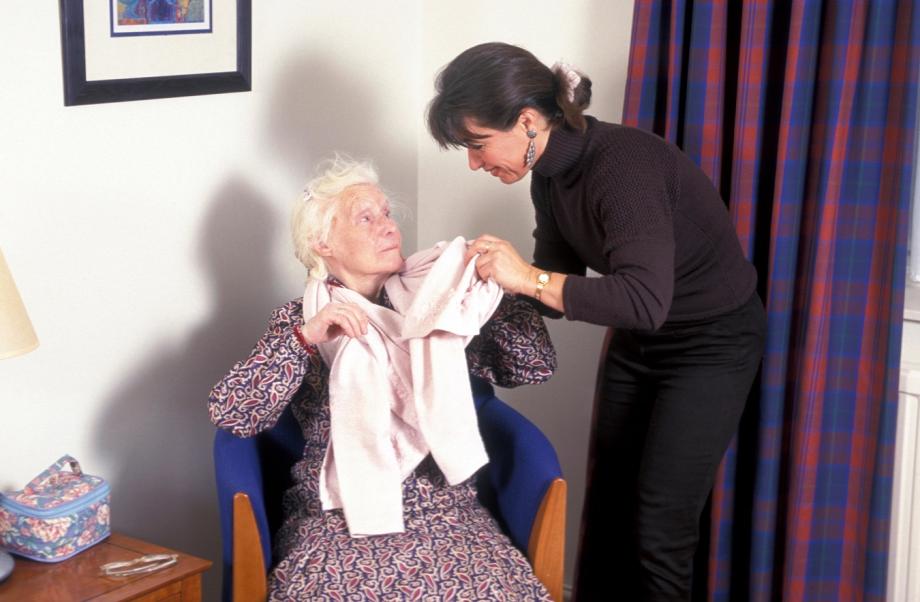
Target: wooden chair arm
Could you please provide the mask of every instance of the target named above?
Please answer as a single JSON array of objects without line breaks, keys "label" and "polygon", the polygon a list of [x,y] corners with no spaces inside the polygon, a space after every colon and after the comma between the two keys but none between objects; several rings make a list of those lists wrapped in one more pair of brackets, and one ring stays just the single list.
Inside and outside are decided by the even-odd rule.
[{"label": "wooden chair arm", "polygon": [[234,602],[265,602],[267,595],[266,569],[262,556],[262,545],[253,509],[248,494],[237,492],[233,499],[233,570],[232,589]]},{"label": "wooden chair arm", "polygon": [[528,556],[536,576],[544,585],[553,599],[559,602],[563,601],[564,559],[567,485],[564,479],[558,477],[551,484],[543,498],[535,519],[528,546]]}]

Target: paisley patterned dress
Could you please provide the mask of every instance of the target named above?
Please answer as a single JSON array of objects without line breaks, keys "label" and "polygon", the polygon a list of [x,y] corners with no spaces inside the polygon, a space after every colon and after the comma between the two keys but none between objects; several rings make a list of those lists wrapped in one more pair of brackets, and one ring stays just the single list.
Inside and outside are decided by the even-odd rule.
[{"label": "paisley patterned dress", "polygon": [[[294,484],[284,496],[284,523],[275,537],[276,557],[282,559],[269,574],[270,600],[394,601],[413,600],[551,600],[525,558],[502,532],[487,510],[477,500],[474,479],[450,487],[429,455],[403,484],[404,533],[358,538],[350,537],[341,510],[322,511],[319,496],[319,476],[329,438],[328,368],[314,347],[302,344],[294,327],[303,323],[300,298],[273,311],[268,328],[248,358],[237,363],[210,393],[209,410],[212,423],[245,438],[273,426],[289,403],[306,440],[303,457],[292,469]],[[555,369],[556,355],[542,320],[528,303],[507,294],[494,315],[466,348],[471,373],[504,387],[545,382]]]}]

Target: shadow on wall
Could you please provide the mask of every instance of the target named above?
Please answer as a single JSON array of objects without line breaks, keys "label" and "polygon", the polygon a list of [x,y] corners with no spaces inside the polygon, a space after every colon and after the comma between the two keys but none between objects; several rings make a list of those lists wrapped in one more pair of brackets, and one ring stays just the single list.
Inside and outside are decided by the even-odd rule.
[{"label": "shadow on wall", "polygon": [[[294,181],[305,182],[312,176],[316,165],[337,151],[344,152],[354,158],[371,160],[378,168],[383,188],[389,191],[396,189],[416,192],[416,160],[397,144],[398,133],[395,128],[414,127],[415,123],[403,124],[388,122],[381,114],[381,100],[392,92],[396,83],[385,78],[393,68],[392,64],[376,65],[376,57],[368,57],[365,64],[345,64],[313,47],[304,47],[290,54],[277,71],[277,86],[271,108],[266,117],[266,144],[272,156],[282,157]],[[415,220],[411,215],[400,221],[404,237],[404,248],[409,252],[414,251],[416,235],[407,225]],[[415,199],[400,199],[397,194],[395,200],[404,204]]]},{"label": "shadow on wall", "polygon": [[[231,177],[214,196],[202,227],[199,256],[208,280],[211,304],[207,319],[185,335],[150,341],[148,357],[109,396],[94,433],[101,454],[117,463],[111,472],[113,529],[213,560],[217,566],[220,558],[220,540],[211,448],[214,432],[205,408],[209,389],[237,359],[243,358],[263,331],[270,312],[279,297],[278,280],[271,264],[272,239],[277,231],[272,206],[242,180]],[[212,569],[204,576],[208,600],[219,591],[219,570]],[[184,302],[163,290],[162,301],[164,308]]]}]

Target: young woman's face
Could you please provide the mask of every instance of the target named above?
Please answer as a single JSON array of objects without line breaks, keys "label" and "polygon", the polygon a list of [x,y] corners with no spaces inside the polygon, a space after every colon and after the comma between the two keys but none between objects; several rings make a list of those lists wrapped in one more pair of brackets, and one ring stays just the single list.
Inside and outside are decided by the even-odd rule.
[{"label": "young woman's face", "polygon": [[404,262],[401,252],[401,234],[397,224],[390,216],[390,206],[385,194],[376,185],[362,184],[348,187],[341,195],[328,242],[329,255],[325,259],[330,272],[348,286],[355,280],[365,280],[369,277],[385,277],[398,271]]},{"label": "young woman's face", "polygon": [[517,182],[529,173],[530,167],[526,165],[525,159],[530,140],[527,135],[527,126],[520,120],[511,130],[503,131],[477,126],[474,121],[467,119],[466,128],[477,137],[467,143],[468,160],[470,169],[474,171],[482,169],[506,184]]}]

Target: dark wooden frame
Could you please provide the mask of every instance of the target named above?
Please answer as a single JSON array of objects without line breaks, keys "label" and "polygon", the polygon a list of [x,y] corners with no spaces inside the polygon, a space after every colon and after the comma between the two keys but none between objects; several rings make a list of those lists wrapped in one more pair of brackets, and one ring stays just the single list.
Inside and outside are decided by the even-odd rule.
[{"label": "dark wooden frame", "polygon": [[251,90],[251,0],[237,0],[237,18],[236,71],[170,76],[86,81],[85,42],[83,0],[60,0],[64,90],[64,102],[66,106],[234,92]]}]

